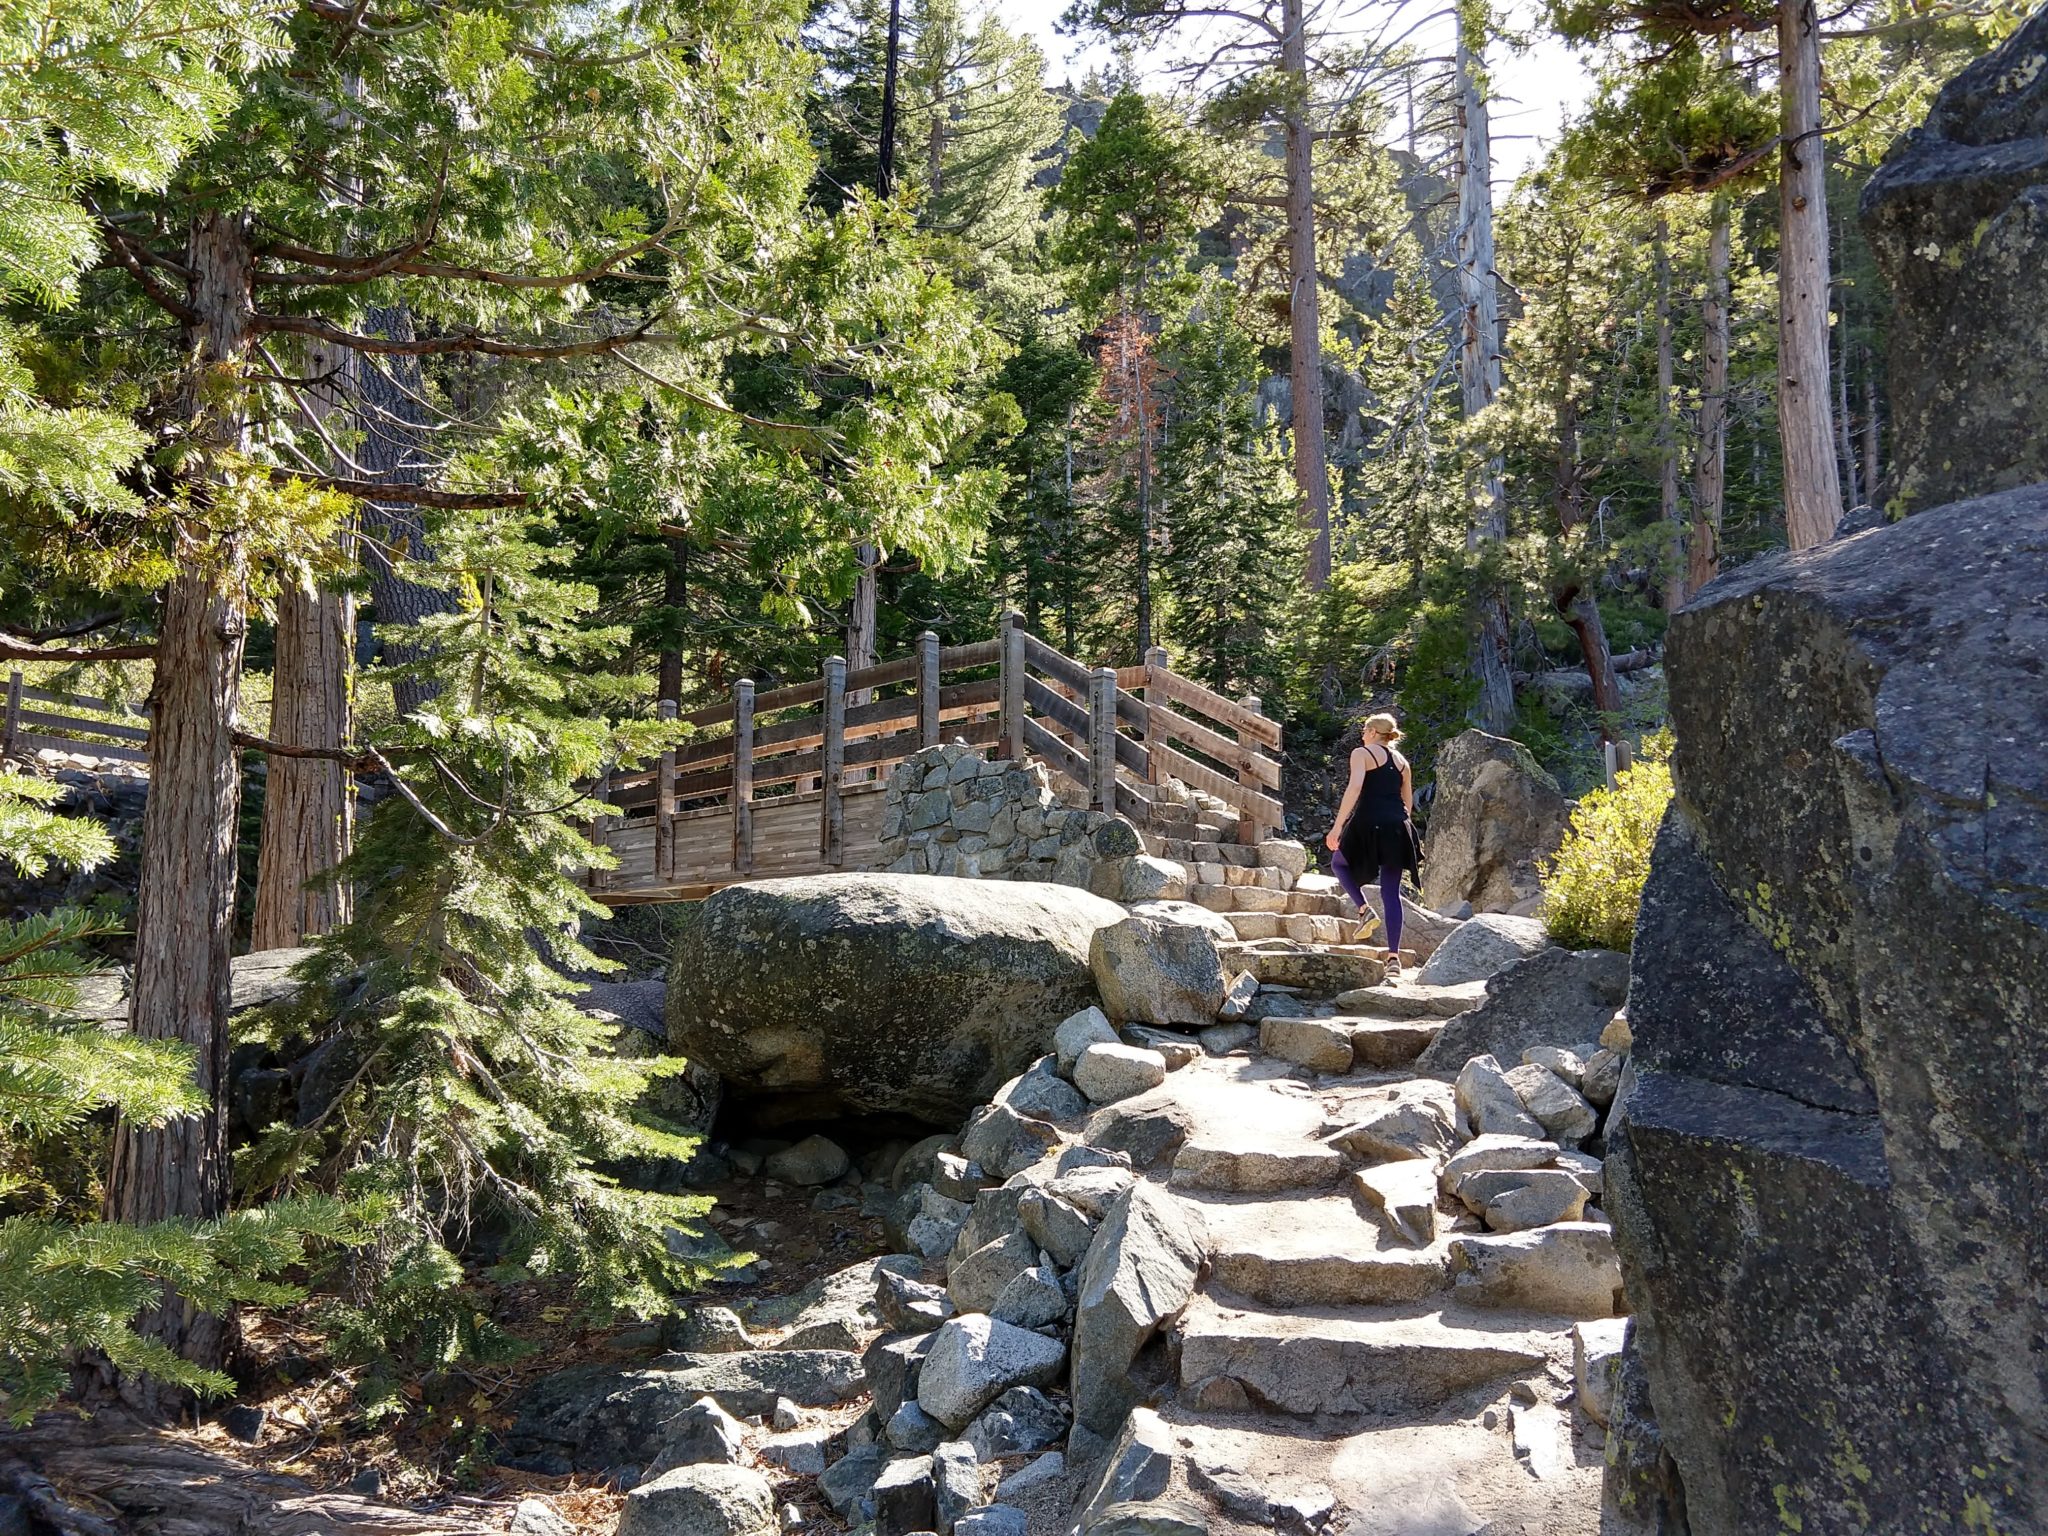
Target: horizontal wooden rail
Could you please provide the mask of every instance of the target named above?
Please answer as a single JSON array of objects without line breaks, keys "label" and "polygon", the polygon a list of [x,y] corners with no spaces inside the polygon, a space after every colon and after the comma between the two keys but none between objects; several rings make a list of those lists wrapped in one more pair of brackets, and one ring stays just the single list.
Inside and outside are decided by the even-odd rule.
[{"label": "horizontal wooden rail", "polygon": [[150,733],[147,729],[27,709],[22,709],[15,717],[21,725],[52,730],[85,732],[108,736],[118,741],[147,742]]},{"label": "horizontal wooden rail", "polygon": [[[4,706],[0,708],[0,752],[11,753],[41,750],[136,763],[148,762],[149,718],[145,712],[116,700],[76,695],[30,686],[18,669],[8,673]],[[142,721],[138,726],[70,712],[84,710]],[[28,701],[53,707],[39,709],[28,706]]]},{"label": "horizontal wooden rail", "polygon": [[145,710],[122,701],[88,696],[73,695],[25,685],[20,690],[22,698],[106,713],[148,718]]},{"label": "horizontal wooden rail", "polygon": [[1164,668],[1154,668],[1145,686],[1157,689],[1173,702],[1198,711],[1239,732],[1248,739],[1277,750],[1281,744],[1281,726],[1260,713]]}]

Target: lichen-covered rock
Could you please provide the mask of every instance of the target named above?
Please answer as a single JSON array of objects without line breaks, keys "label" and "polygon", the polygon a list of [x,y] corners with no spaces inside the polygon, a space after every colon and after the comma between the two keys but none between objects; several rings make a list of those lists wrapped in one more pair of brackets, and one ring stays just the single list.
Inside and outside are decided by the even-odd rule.
[{"label": "lichen-covered rock", "polygon": [[2048,1528],[2048,1429],[2040,1362],[2040,1192],[2048,1173],[2039,1090],[2048,1073],[2048,750],[2048,486],[1934,509],[1797,555],[1760,560],[1717,581],[1673,621],[1668,651],[1677,797],[1656,848],[1635,942],[1629,1075],[1608,1128],[1605,1207],[1614,1219],[1657,1420],[1682,1476],[1694,1532]]},{"label": "lichen-covered rock", "polygon": [[1207,1026],[1214,1023],[1228,984],[1214,938],[1202,930],[1181,924],[1128,916],[1123,922],[1101,927],[1092,936],[1090,959],[1105,1012],[1114,1020],[1161,1025]]},{"label": "lichen-covered rock", "polygon": [[1422,868],[1422,901],[1435,912],[1445,912],[1467,902],[1474,912],[1507,911],[1539,895],[1538,861],[1556,852],[1568,820],[1570,805],[1555,781],[1519,743],[1473,729],[1456,736],[1439,750],[1435,766],[1436,792],[1429,819]]},{"label": "lichen-covered rock", "polygon": [[2018,320],[2048,306],[2048,20],[2040,9],[2011,38],[1964,70],[1940,92],[1924,124],[1901,138],[1864,188],[1862,226],[1897,300],[1896,321],[1888,334],[1891,473],[1897,502],[1910,512],[1956,499],[2048,480],[2048,435],[2040,431],[2043,402],[2048,399],[2048,340],[2039,326]]},{"label": "lichen-covered rock", "polygon": [[670,974],[667,1013],[669,1047],[718,1070],[730,1096],[773,1099],[785,1119],[854,1112],[893,1112],[953,1126],[1049,1048],[1056,1021],[1097,1000],[1088,951],[1096,930],[1126,919],[1122,908],[1082,891],[1042,883],[961,880],[919,875],[834,874],[733,885],[706,899],[680,939]]}]

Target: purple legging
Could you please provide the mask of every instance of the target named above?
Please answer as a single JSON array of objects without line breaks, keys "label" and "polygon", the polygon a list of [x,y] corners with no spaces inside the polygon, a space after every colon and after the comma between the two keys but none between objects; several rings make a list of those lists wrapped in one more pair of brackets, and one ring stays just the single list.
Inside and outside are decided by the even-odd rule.
[{"label": "purple legging", "polygon": [[[1387,862],[1379,872],[1379,883],[1387,948],[1394,952],[1399,953],[1403,918],[1400,888],[1403,871],[1400,865]],[[1332,853],[1332,873],[1362,914],[1368,909],[1366,899],[1342,851]]]}]

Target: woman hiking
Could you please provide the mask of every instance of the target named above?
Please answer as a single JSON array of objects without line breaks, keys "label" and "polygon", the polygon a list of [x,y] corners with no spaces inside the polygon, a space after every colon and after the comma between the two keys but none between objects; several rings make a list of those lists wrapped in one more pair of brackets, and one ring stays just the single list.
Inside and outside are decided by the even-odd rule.
[{"label": "woman hiking", "polygon": [[1325,845],[1332,851],[1332,873],[1365,919],[1370,916],[1359,881],[1377,876],[1387,945],[1386,975],[1390,980],[1401,975],[1400,943],[1403,917],[1400,888],[1403,871],[1413,876],[1419,891],[1419,850],[1412,824],[1412,780],[1409,762],[1394,748],[1402,734],[1394,715],[1378,712],[1363,721],[1360,745],[1351,751],[1349,781]]}]

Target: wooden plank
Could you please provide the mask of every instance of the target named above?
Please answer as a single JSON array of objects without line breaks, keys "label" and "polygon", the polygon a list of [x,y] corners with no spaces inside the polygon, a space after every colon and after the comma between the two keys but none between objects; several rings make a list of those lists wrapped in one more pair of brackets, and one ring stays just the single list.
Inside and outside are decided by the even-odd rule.
[{"label": "wooden plank", "polygon": [[[1155,699],[1148,688],[1145,698],[1148,714],[1144,737],[1147,754],[1147,783],[1157,785],[1162,777],[1158,748],[1167,744],[1164,732],[1167,723],[1163,717],[1169,713],[1163,695]],[[1145,660],[1138,670],[1141,675],[1136,686],[1144,687],[1153,668],[1163,671],[1168,670],[1169,655],[1163,647],[1153,647],[1146,654]]]},{"label": "wooden plank", "polygon": [[1085,786],[1088,768],[1087,759],[1034,720],[1026,718],[1023,723],[1023,742],[1026,750],[1046,763],[1049,768],[1065,775],[1070,782]]},{"label": "wooden plank", "polygon": [[1037,637],[1025,631],[1024,646],[1026,664],[1067,686],[1078,697],[1086,698],[1092,685],[1089,670]]},{"label": "wooden plank", "polygon": [[1146,663],[1133,666],[1123,667],[1116,669],[1118,687],[1127,690],[1138,690],[1145,686],[1147,674]]},{"label": "wooden plank", "polygon": [[1119,779],[1115,787],[1117,810],[1140,827],[1149,826],[1154,803],[1139,789]]},{"label": "wooden plank", "polygon": [[940,689],[937,696],[937,711],[940,718],[956,717],[969,710],[999,706],[1001,701],[1001,679],[986,679],[978,681],[948,685]]},{"label": "wooden plank", "polygon": [[1231,740],[1185,715],[1161,706],[1154,713],[1165,718],[1156,729],[1169,738],[1217,759],[1242,777],[1248,771],[1261,786],[1276,792],[1280,789],[1280,764],[1255,749]]},{"label": "wooden plank", "polygon": [[[1089,711],[1054,691],[1038,678],[1027,678],[1024,687],[1025,703],[1079,740],[1089,740],[1091,727]],[[1085,773],[1080,782],[1086,782]]]},{"label": "wooden plank", "polygon": [[753,868],[754,838],[753,814],[754,784],[753,738],[754,734],[755,692],[752,680],[742,680],[736,685],[733,707],[733,733],[734,749],[729,800],[730,828],[730,868],[742,875]]},{"label": "wooden plank", "polygon": [[28,686],[24,686],[21,691],[22,697],[53,704],[114,714],[147,718],[145,710],[118,700],[88,696],[75,695]]},{"label": "wooden plank", "polygon": [[[1238,842],[1242,845],[1254,845],[1264,837],[1264,829],[1254,808],[1241,810],[1237,831]],[[1259,781],[1254,760],[1239,763],[1237,775],[1238,781],[1250,792],[1255,792]],[[1259,708],[1260,702],[1257,696],[1247,696],[1244,702],[1247,708]],[[1274,773],[1277,788],[1277,769]]]},{"label": "wooden plank", "polygon": [[942,672],[1000,663],[1003,653],[1001,636],[989,640],[943,648],[940,653],[940,667]]},{"label": "wooden plank", "polygon": [[1031,638],[1023,629],[1020,615],[1013,611],[1004,613],[1000,637],[1001,726],[999,756],[1015,760],[1024,756],[1024,727],[1027,678],[1026,669]]},{"label": "wooden plank", "polygon": [[[602,812],[593,812],[589,825],[589,841],[601,847],[609,846],[607,834],[608,817]],[[609,800],[610,770],[598,776],[592,791],[593,801],[600,806]],[[611,872],[601,869],[593,869],[588,872],[587,883],[594,889],[602,890],[610,884]]]},{"label": "wooden plank", "polygon": [[847,678],[847,686],[850,692],[915,680],[917,673],[917,657],[913,655],[850,672]]},{"label": "wooden plank", "polygon": [[39,726],[47,730],[87,732],[101,734],[116,740],[146,742],[150,732],[145,729],[23,708],[16,717],[20,726]]},{"label": "wooden plank", "polygon": [[80,741],[74,738],[59,738],[19,731],[13,746],[20,751],[48,750],[85,756],[138,763],[148,763],[148,752],[121,746]]},{"label": "wooden plank", "polygon": [[1249,741],[1276,749],[1281,745],[1280,725],[1261,714],[1170,671],[1165,671],[1149,681],[1148,686],[1157,687],[1171,701],[1195,710],[1238,732]]},{"label": "wooden plank", "polygon": [[[662,753],[656,772],[656,837],[654,853],[655,872],[659,876],[667,876],[673,869],[674,818],[676,809],[675,782],[675,750],[671,747]],[[670,698],[657,701],[657,718],[665,722],[673,722],[677,713],[676,702]]]},{"label": "wooden plank", "polygon": [[1241,785],[1232,778],[1207,767],[1171,748],[1161,751],[1164,770],[1190,786],[1210,793],[1238,808],[1241,813],[1251,810],[1265,825],[1278,826],[1285,823],[1280,802]]},{"label": "wooden plank", "polygon": [[918,736],[920,748],[936,745],[939,740],[941,702],[940,698],[941,676],[940,646],[936,633],[927,630],[919,635],[917,643],[917,672]]},{"label": "wooden plank", "polygon": [[824,696],[824,733],[821,778],[822,799],[819,826],[819,854],[829,867],[840,868],[844,861],[844,836],[841,785],[845,765],[846,685],[847,670],[844,658],[832,657],[825,661]]},{"label": "wooden plank", "polygon": [[1093,674],[1088,718],[1089,786],[1091,804],[1099,811],[1114,812],[1118,737],[1116,709],[1117,686],[1114,668],[1103,667]]}]

